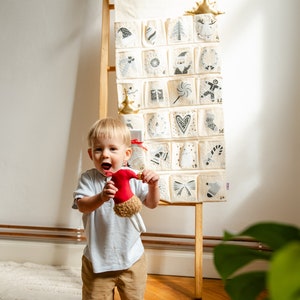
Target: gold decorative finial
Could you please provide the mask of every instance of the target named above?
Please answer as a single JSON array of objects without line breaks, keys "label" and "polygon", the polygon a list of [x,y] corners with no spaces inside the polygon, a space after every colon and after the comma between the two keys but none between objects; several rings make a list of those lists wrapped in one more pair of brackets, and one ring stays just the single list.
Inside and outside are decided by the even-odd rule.
[{"label": "gold decorative finial", "polygon": [[203,2],[196,2],[197,7],[190,11],[186,11],[185,14],[187,15],[206,14],[210,13],[214,15],[217,15],[225,13],[218,10],[214,8],[216,1],[204,0],[201,1]]},{"label": "gold decorative finial", "polygon": [[139,112],[139,109],[135,108],[133,105],[134,101],[128,99],[128,93],[126,89],[124,88],[125,99],[123,100],[122,105],[123,106],[120,110],[119,108],[119,114],[135,114]]}]

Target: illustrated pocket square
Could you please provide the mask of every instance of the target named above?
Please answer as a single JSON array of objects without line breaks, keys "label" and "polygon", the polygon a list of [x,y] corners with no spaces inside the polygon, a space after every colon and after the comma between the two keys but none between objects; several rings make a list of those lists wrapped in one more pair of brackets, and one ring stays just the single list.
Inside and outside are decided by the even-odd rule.
[{"label": "illustrated pocket square", "polygon": [[188,141],[186,142],[173,142],[172,145],[172,153],[173,169],[186,169],[186,170],[199,168],[198,161],[198,143],[193,141]]},{"label": "illustrated pocket square", "polygon": [[149,108],[158,107],[164,107],[168,106],[169,101],[169,97],[167,84],[166,80],[162,79],[158,80],[150,80],[145,82],[145,106]]},{"label": "illustrated pocket square", "polygon": [[121,79],[128,78],[137,78],[142,76],[142,68],[141,55],[140,51],[135,50],[137,51],[124,51],[116,52],[116,70],[117,78]]},{"label": "illustrated pocket square", "polygon": [[121,82],[120,81],[117,83],[118,105],[118,112],[122,114],[125,113],[135,113],[139,112],[140,109],[143,108],[143,91],[142,84],[141,80],[133,80],[129,81],[125,81]]},{"label": "illustrated pocket square", "polygon": [[158,20],[147,20],[143,22],[143,45],[146,47],[150,47],[164,45],[166,44],[166,36],[164,23],[162,20],[156,19]]},{"label": "illustrated pocket square", "polygon": [[117,49],[120,48],[125,48],[138,47],[141,45],[140,28],[140,22],[115,22],[115,46]]},{"label": "illustrated pocket square", "polygon": [[201,74],[210,73],[220,73],[221,71],[221,65],[219,52],[219,48],[215,46],[209,46],[211,47],[206,46],[208,47],[200,47],[195,49],[195,64],[196,72]]},{"label": "illustrated pocket square", "polygon": [[211,140],[199,142],[200,148],[200,167],[203,169],[224,169],[225,167],[225,152],[224,139],[221,139],[212,141]]},{"label": "illustrated pocket square", "polygon": [[171,191],[172,201],[177,202],[196,202],[197,200],[197,175],[171,175],[170,178],[170,187]]},{"label": "illustrated pocket square", "polygon": [[199,199],[204,202],[209,201],[225,201],[226,199],[226,186],[225,177],[223,172],[211,172],[211,173],[199,175]]},{"label": "illustrated pocket square", "polygon": [[198,117],[199,135],[202,136],[212,136],[223,135],[224,133],[223,109],[219,107],[215,107],[211,108],[199,109],[198,113],[199,113]]},{"label": "illustrated pocket square", "polygon": [[159,183],[160,197],[162,201],[171,202],[170,192],[169,181],[169,175],[160,175]]},{"label": "illustrated pocket square", "polygon": [[150,50],[143,51],[142,55],[143,59],[143,76],[146,77],[154,77],[165,76],[168,74],[167,53],[165,49],[159,49],[153,50],[154,49]]},{"label": "illustrated pocket square", "polygon": [[168,83],[168,87],[170,102],[170,106],[176,106],[191,105],[196,104],[197,98],[196,100],[196,96],[195,79],[192,77],[181,77],[181,78],[174,80],[169,80]]},{"label": "illustrated pocket square", "polygon": [[158,170],[170,170],[171,168],[171,150],[170,143],[166,142],[162,142],[158,143],[153,142],[151,143],[146,143],[145,145],[148,150],[147,153],[147,166],[149,169]]},{"label": "illustrated pocket square", "polygon": [[182,111],[176,111],[171,113],[172,137],[191,137],[196,136],[198,135],[197,126],[197,114],[196,110],[184,110],[186,111],[180,110]]},{"label": "illustrated pocket square", "polygon": [[173,47],[175,48],[170,48],[168,53],[169,61],[169,72],[170,76],[173,75],[189,74],[193,74],[195,73],[194,66],[194,51],[192,47]]},{"label": "illustrated pocket square", "polygon": [[195,40],[197,41],[210,42],[214,42],[219,41],[218,31],[217,24],[217,20],[215,16],[211,14],[197,14],[199,15],[194,15],[194,32],[195,32],[194,36],[196,37]]},{"label": "illustrated pocket square", "polygon": [[170,124],[169,115],[168,111],[161,111],[157,113],[147,113],[143,116],[145,116],[146,137],[147,139],[160,138],[169,138],[171,137]]},{"label": "illustrated pocket square", "polygon": [[145,163],[146,159],[145,158],[145,154],[146,150],[142,147],[138,145],[132,145],[132,154],[129,160],[128,159],[128,164],[132,169],[141,171],[145,169]]},{"label": "illustrated pocket square", "polygon": [[213,77],[206,77],[201,79],[197,81],[199,88],[198,87],[199,92],[198,95],[200,104],[222,104],[222,78],[220,77],[215,76]]},{"label": "illustrated pocket square", "polygon": [[193,20],[192,16],[182,16],[175,18],[171,18],[166,21],[167,34],[167,38],[168,44],[191,42],[193,39]]}]

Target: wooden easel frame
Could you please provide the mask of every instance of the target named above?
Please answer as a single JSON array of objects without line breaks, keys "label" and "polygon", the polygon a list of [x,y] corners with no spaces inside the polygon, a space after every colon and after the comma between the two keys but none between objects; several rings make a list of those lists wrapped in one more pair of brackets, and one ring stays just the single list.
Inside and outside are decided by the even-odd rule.
[{"label": "wooden easel frame", "polygon": [[[109,3],[109,0],[102,0],[103,4],[102,9],[102,33],[101,42],[100,75],[99,112],[99,118],[103,118],[107,116],[108,108],[108,73],[115,70],[115,66],[109,66],[109,56],[110,34],[110,11],[114,9],[114,5]],[[194,264],[195,270],[195,299],[202,299],[203,277],[203,267],[202,263],[203,255],[203,243],[202,220],[202,210],[203,204],[201,203],[189,204],[191,203],[183,204],[172,204],[161,202],[160,205],[179,206],[195,206],[195,260]]]}]

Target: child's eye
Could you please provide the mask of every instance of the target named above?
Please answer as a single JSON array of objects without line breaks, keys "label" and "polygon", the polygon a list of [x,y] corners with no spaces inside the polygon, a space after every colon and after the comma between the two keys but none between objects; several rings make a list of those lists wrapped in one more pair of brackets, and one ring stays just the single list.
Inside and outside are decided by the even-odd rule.
[{"label": "child's eye", "polygon": [[95,147],[94,152],[101,152],[103,150],[100,148],[96,148]]}]

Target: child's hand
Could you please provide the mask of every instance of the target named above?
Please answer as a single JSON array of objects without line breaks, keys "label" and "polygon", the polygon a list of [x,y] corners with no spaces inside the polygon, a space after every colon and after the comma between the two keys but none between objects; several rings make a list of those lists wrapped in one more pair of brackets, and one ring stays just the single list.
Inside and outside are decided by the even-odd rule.
[{"label": "child's hand", "polygon": [[149,185],[148,193],[144,202],[143,202],[145,206],[152,209],[156,207],[159,203],[160,198],[159,185],[159,175],[153,171],[151,170],[144,170],[141,175],[141,180]]},{"label": "child's hand", "polygon": [[112,198],[114,198],[115,195],[118,190],[116,186],[115,186],[113,181],[108,181],[105,185],[101,193],[103,201],[107,201]]},{"label": "child's hand", "polygon": [[141,177],[143,182],[148,184],[149,185],[154,186],[158,186],[159,176],[158,174],[151,170],[144,170]]}]

